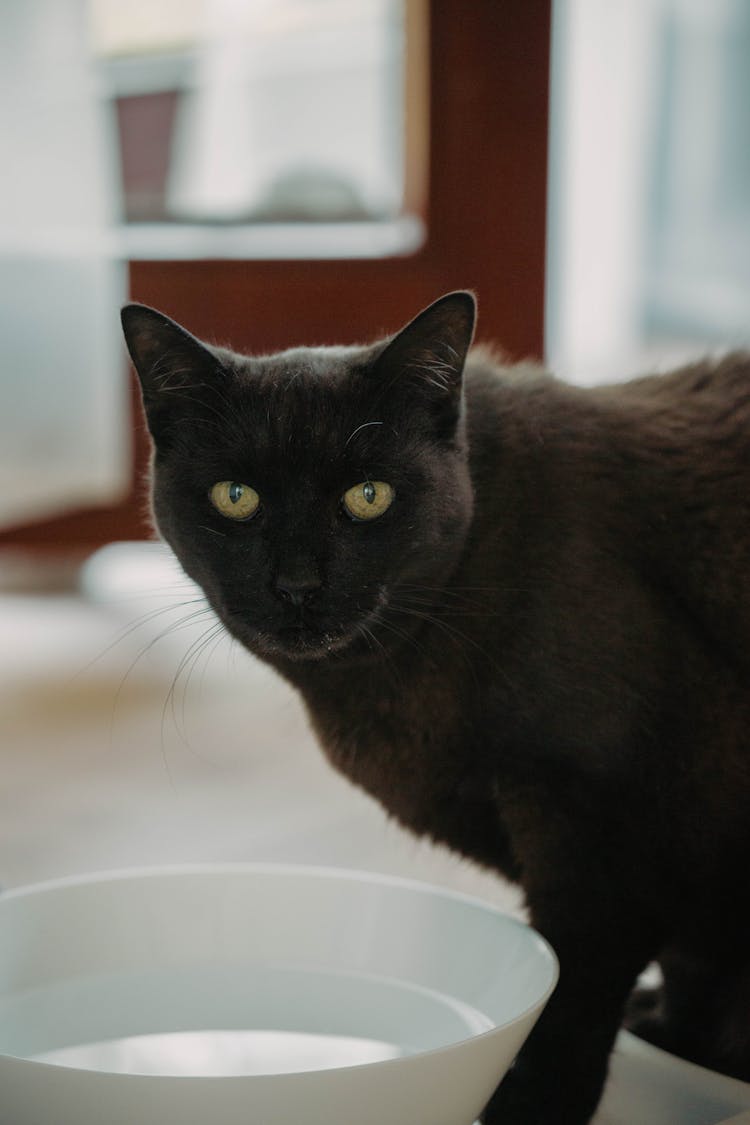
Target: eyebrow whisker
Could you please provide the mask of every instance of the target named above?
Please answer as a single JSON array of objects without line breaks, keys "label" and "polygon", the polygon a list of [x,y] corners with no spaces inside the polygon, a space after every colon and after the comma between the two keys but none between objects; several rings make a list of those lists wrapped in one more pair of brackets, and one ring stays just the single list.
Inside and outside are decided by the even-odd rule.
[{"label": "eyebrow whisker", "polygon": [[381,421],[372,421],[361,424],[350,434],[345,443],[344,448],[346,448],[351,440],[362,430],[370,426],[377,426],[385,424]]}]

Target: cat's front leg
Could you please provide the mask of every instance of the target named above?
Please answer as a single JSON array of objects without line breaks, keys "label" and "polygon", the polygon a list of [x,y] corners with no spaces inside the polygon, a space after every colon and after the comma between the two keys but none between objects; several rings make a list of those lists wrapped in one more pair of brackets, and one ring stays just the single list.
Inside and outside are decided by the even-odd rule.
[{"label": "cat's front leg", "polygon": [[[732,948],[731,927],[722,926],[722,947],[720,952],[710,949],[700,953],[694,947],[682,948],[677,944],[670,945],[658,955],[664,983],[656,989],[637,989],[628,1000],[624,1026],[638,1036],[665,1050],[705,1067],[750,1082],[750,959],[744,948]],[[745,926],[739,926],[740,947],[744,945]]]},{"label": "cat's front leg", "polygon": [[[638,926],[636,918],[608,910],[600,901],[590,899],[584,912],[575,897],[563,913],[531,907],[532,922],[554,946],[561,964],[558,986],[514,1065],[491,1100],[482,1117],[483,1125],[586,1125],[596,1109],[607,1073],[608,1059],[621,1019],[628,993],[636,977],[652,954],[655,940],[648,925]],[[594,907],[599,908],[599,917],[591,917]]]}]

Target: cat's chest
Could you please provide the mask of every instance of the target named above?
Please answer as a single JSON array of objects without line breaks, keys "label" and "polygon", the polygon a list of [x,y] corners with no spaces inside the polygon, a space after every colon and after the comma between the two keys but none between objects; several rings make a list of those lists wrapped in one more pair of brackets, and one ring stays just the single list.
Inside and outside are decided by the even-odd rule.
[{"label": "cat's chest", "polygon": [[458,683],[434,674],[414,675],[398,683],[391,678],[353,681],[344,689],[305,695],[309,713],[320,743],[331,764],[381,802],[390,814],[415,831],[442,836],[447,807],[456,801],[458,793],[481,786],[479,762],[472,752],[474,719],[462,701]]}]

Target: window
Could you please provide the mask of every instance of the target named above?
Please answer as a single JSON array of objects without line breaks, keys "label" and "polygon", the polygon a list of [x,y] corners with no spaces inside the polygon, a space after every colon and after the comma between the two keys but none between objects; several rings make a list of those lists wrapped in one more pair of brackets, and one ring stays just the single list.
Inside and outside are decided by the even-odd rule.
[{"label": "window", "polygon": [[741,0],[612,0],[556,0],[554,10],[548,294],[547,304],[548,350],[553,367],[573,379],[597,381],[611,374],[627,374],[653,363],[671,363],[717,344],[747,343],[750,332],[750,123],[750,5]]},{"label": "window", "polygon": [[[305,253],[327,257],[343,239],[349,253],[386,253],[419,245],[422,227],[405,205],[405,5],[402,0],[191,0],[187,2],[90,0],[94,49],[100,62],[103,81],[116,112],[121,154],[124,219],[130,224],[152,224],[152,230],[130,231],[140,247],[165,243],[180,257],[178,237],[195,254],[197,226],[214,253],[254,256],[246,238],[238,238],[237,226],[243,227],[259,253]],[[155,224],[192,225],[193,234],[159,231]],[[309,226],[335,225],[317,235]]]}]

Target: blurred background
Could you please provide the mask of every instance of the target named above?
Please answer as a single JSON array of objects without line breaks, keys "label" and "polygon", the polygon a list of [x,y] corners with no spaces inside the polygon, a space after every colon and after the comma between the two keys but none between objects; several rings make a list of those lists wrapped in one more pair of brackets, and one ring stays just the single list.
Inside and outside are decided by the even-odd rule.
[{"label": "blurred background", "polygon": [[250,350],[367,339],[394,330],[445,290],[472,286],[480,299],[480,338],[496,340],[512,358],[543,357],[569,380],[602,382],[748,339],[750,255],[750,7],[742,0],[528,0],[520,5],[477,0],[81,0],[0,0],[0,119],[5,156],[0,195],[0,883],[10,885],[77,871],[176,861],[278,859],[374,868],[435,879],[519,908],[516,896],[491,877],[398,831],[372,802],[329,771],[311,738],[294,695],[222,635],[152,535],[146,497],[147,441],[138,398],[120,338],[118,308],[129,297],[158,307],[204,338]]}]

